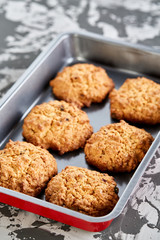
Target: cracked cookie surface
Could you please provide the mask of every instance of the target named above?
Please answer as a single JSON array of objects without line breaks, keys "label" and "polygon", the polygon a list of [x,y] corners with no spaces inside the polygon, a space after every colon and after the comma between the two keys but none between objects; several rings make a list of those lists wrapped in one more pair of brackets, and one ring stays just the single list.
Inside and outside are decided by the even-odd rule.
[{"label": "cracked cookie surface", "polygon": [[155,124],[160,123],[160,84],[157,83],[153,81],[143,77],[139,77],[135,79],[127,79],[124,83],[119,89],[120,90],[113,89],[111,93],[109,94],[110,102],[111,107],[110,108],[112,118],[118,119],[122,119],[135,123]]},{"label": "cracked cookie surface", "polygon": [[62,101],[50,101],[50,102],[35,106],[24,120],[23,129],[23,135],[27,141],[40,146],[47,149],[50,148],[54,150],[59,151],[60,154],[64,154],[65,152],[72,151],[84,146],[86,141],[91,135],[93,131],[92,127],[89,122],[89,118],[85,112],[81,110],[73,104]]},{"label": "cracked cookie surface", "polygon": [[51,179],[45,191],[46,200],[52,203],[89,215],[94,216],[102,216],[108,214],[114,207],[119,199],[118,194],[118,189],[115,182],[113,177],[108,175],[109,174],[104,174],[84,168],[71,166],[68,166],[57,175]]},{"label": "cracked cookie surface", "polygon": [[102,171],[125,172],[129,172],[135,169],[142,160],[154,139],[151,135],[144,130],[130,125],[123,120],[121,120],[120,123],[116,123],[108,125],[103,127],[97,132],[93,134],[86,144],[84,150],[86,157],[87,162],[92,165],[93,165]]},{"label": "cracked cookie surface", "polygon": [[62,99],[68,102],[72,102],[76,104],[80,108],[85,106],[89,107],[90,106],[92,102],[98,102],[98,103],[102,101],[112,89],[114,86],[114,84],[112,80],[107,74],[103,68],[95,66],[96,65],[90,64],[74,64],[76,65],[66,67],[60,72],[57,75],[54,79],[50,81],[50,86],[52,87],[54,95],[59,99]]},{"label": "cracked cookie surface", "polygon": [[31,196],[37,196],[45,187],[47,183],[57,172],[57,166],[56,161],[52,155],[46,150],[41,148],[42,147],[37,147],[32,144],[18,141],[14,142],[10,140],[6,145],[4,149],[0,151],[0,186],[24,193]]}]

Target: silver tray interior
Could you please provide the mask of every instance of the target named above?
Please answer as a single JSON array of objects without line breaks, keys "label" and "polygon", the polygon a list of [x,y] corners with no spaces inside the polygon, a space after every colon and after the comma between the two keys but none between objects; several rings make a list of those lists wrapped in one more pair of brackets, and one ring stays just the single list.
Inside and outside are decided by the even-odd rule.
[{"label": "silver tray interior", "polygon": [[[145,76],[153,80],[158,83],[160,83],[160,54],[150,49],[140,46],[136,46],[105,39],[99,36],[92,34],[67,33],[62,35],[55,41],[51,43],[44,53],[42,53],[10,90],[1,101],[0,114],[0,146],[2,150],[9,139],[15,140],[24,140],[22,136],[22,126],[24,118],[35,105],[55,99],[49,86],[49,81],[56,76],[57,72],[62,70],[66,66],[81,62],[90,63],[103,67],[114,82],[117,89],[120,87],[127,78],[133,78],[139,76]],[[110,109],[109,100],[107,97],[101,104],[92,104],[90,108],[83,108],[83,110],[87,112],[90,122],[94,129],[94,132],[98,131],[100,127],[111,123],[118,122],[110,118]],[[67,165],[78,166],[92,169],[96,169],[86,163],[83,148],[60,156],[51,150],[49,151],[53,154],[57,161],[59,173]],[[134,171],[130,173],[116,174],[108,173],[113,175],[117,183],[119,190],[119,196],[121,197],[129,182],[134,173]],[[160,129],[159,125],[154,126],[138,125],[137,126],[145,129],[155,137]],[[140,172],[137,176],[140,177],[143,169],[142,166]],[[40,194],[39,198],[44,199],[44,194]],[[132,185],[133,187],[136,183],[135,179]]]}]

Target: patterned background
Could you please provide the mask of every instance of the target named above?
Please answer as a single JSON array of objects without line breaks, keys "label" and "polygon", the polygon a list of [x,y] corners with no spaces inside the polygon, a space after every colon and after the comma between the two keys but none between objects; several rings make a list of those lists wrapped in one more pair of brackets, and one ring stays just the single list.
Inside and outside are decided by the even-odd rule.
[{"label": "patterned background", "polygon": [[[0,97],[2,97],[18,78],[46,46],[53,39],[60,33],[70,31],[88,31],[97,33],[109,38],[118,39],[128,42],[142,44],[150,46],[160,50],[160,2],[157,0],[142,0],[138,1],[132,0],[121,0],[117,1],[109,0],[58,0],[39,0],[13,1],[0,0]],[[160,159],[160,147],[156,154],[152,160],[152,164],[148,168],[136,189],[134,194],[130,199],[127,205],[120,216],[114,220],[110,227],[100,233],[90,233],[52,220],[2,204],[0,204],[0,239],[4,240],[17,239],[34,240],[51,239],[64,240],[75,239],[96,240],[105,239],[123,239],[127,240],[138,239],[160,239]]]}]

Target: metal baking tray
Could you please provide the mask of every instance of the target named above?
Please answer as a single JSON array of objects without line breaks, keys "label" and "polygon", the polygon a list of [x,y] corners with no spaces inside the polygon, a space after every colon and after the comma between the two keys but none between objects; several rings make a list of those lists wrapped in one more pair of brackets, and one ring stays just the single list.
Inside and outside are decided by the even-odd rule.
[{"label": "metal baking tray", "polygon": [[[108,74],[113,80],[118,89],[126,79],[139,76],[146,76],[160,84],[160,54],[152,49],[141,46],[129,44],[111,40],[92,33],[85,33],[83,34],[71,32],[73,33],[66,33],[61,35],[49,45],[47,49],[37,58],[17,82],[13,86],[3,98],[0,103],[0,146],[2,150],[9,139],[15,140],[24,140],[22,136],[22,126],[24,117],[28,114],[32,107],[43,102],[47,102],[54,99],[51,88],[49,86],[49,82],[65,66],[74,64],[78,62],[85,62],[94,64],[102,67],[106,70]],[[136,171],[130,173],[114,174],[115,179],[119,188],[119,194],[120,198],[117,204],[110,214],[100,217],[93,217],[86,215],[46,202],[43,194],[37,198],[33,197],[1,187],[0,188],[0,201],[7,204],[53,219],[76,227],[90,231],[99,231],[103,230],[110,225],[111,221],[119,215],[124,207],[132,192],[156,151],[160,142],[159,125],[153,126],[141,126],[138,126],[144,128],[151,133],[155,140]],[[109,101],[107,97],[101,104],[92,104],[90,108],[83,108],[87,113],[90,119],[91,124],[94,128],[94,132],[98,131],[100,127],[114,122],[110,116]],[[86,163],[83,150],[81,149],[60,156],[54,152],[51,151],[57,161],[59,172],[68,165],[79,166],[94,169]]]}]

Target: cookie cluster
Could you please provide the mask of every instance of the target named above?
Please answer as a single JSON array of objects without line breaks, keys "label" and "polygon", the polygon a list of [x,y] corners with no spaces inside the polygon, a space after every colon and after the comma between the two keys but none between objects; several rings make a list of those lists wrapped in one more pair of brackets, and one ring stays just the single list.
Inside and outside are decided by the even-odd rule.
[{"label": "cookie cluster", "polygon": [[[160,84],[154,82],[143,77],[135,79],[127,79],[118,91],[114,87],[114,83],[103,68],[95,66],[92,64],[76,64],[64,68],[54,79],[50,81],[50,85],[53,89],[53,93],[59,100],[52,101],[35,106],[30,112],[24,120],[23,127],[23,136],[27,142],[22,142],[18,141],[14,142],[10,140],[4,149],[0,151],[0,186],[4,187],[33,196],[38,196],[45,188],[45,196],[47,201],[91,216],[102,216],[107,214],[112,211],[118,200],[118,188],[114,178],[106,173],[130,172],[134,170],[142,160],[148,150],[154,139],[149,133],[144,130],[129,124],[131,123],[156,124],[160,124]],[[81,110],[82,107],[88,107],[93,103],[101,103],[107,96],[109,94],[111,117],[121,121],[116,123],[110,124],[102,127],[98,132],[94,133],[88,117],[85,111]],[[67,152],[73,151],[80,148],[84,148],[87,163],[96,167],[98,171],[93,171],[88,169],[74,166],[69,166],[58,173],[56,160],[47,149],[51,149],[62,155]]]}]

